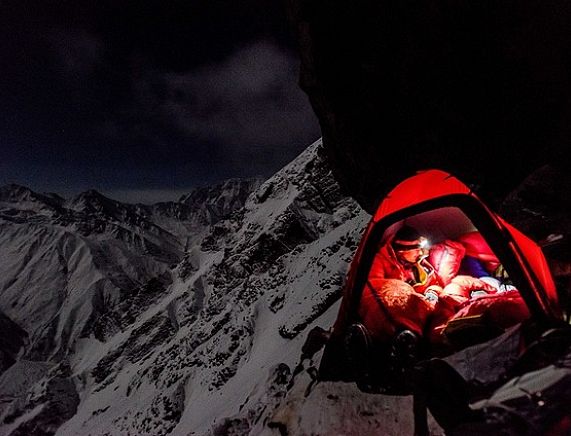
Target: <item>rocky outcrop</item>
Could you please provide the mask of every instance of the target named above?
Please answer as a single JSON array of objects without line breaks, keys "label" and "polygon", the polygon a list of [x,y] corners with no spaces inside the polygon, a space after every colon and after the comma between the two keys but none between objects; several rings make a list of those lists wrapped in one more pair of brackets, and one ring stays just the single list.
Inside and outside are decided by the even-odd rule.
[{"label": "rocky outcrop", "polygon": [[[24,280],[2,285],[2,303],[31,326],[35,353],[26,353],[0,377],[0,392],[8,393],[0,401],[0,433],[5,434],[113,434],[254,434],[251,430],[267,421],[284,396],[306,332],[317,324],[331,325],[348,265],[369,216],[351,199],[342,194],[320,150],[320,140],[263,184],[233,181],[211,189],[198,190],[178,202],[150,206],[121,204],[89,191],[68,202],[65,210],[39,216],[35,208],[17,222],[6,219],[0,233],[1,248],[27,247],[28,258],[13,257],[13,270],[20,267]],[[158,241],[180,237],[187,228],[187,242],[181,262],[172,269],[140,249],[141,244],[122,245],[130,239],[107,230],[120,226],[126,235],[137,234]],[[12,216],[21,213],[17,200],[0,208]],[[40,292],[40,285],[46,283],[68,292]],[[64,213],[77,224],[64,227],[59,217]],[[59,362],[69,362],[71,372],[56,372]],[[98,222],[102,225],[86,233],[86,222]],[[154,274],[145,274],[143,262],[152,263]],[[33,218],[36,233],[31,233],[29,220]],[[37,309],[34,319],[29,314],[31,305]],[[65,237],[65,243],[46,246]],[[167,233],[153,233],[159,225]],[[104,248],[121,247],[119,251]]]},{"label": "rocky outcrop", "polygon": [[[97,340],[105,341],[134,321],[137,316],[152,306],[171,284],[170,270],[183,259],[185,250],[198,243],[216,221],[227,217],[235,210],[243,206],[249,193],[259,185],[259,181],[244,181],[234,180],[209,189],[203,187],[198,201],[156,203],[152,205],[120,203],[92,189],[67,200],[53,194],[39,194],[25,187],[13,184],[0,187],[0,256],[4,260],[0,265],[0,330],[11,334],[0,339],[0,373],[14,362],[24,335],[29,345],[23,353],[27,359],[40,360],[52,357],[57,361],[72,352],[78,340],[94,336]],[[192,192],[186,199],[194,198]]]},{"label": "rocky outcrop", "polygon": [[[192,206],[178,201],[151,206],[125,205],[108,200],[93,192],[81,196],[67,215],[76,220],[92,219],[104,223],[99,230],[82,234],[78,225],[63,228],[59,217],[63,212],[26,199],[26,210],[7,200],[0,211],[19,220],[0,222],[0,245],[7,253],[0,278],[1,304],[30,333],[35,353],[19,353],[17,361],[0,376],[0,434],[113,435],[157,434],[219,436],[223,435],[328,434],[410,434],[413,429],[412,398],[365,394],[352,384],[315,381],[321,354],[319,348],[334,322],[348,266],[370,216],[352,199],[344,195],[335,181],[319,141],[237,203],[228,194],[241,192],[233,182],[203,198],[230,214],[203,228],[199,217],[208,217]],[[181,261],[171,269],[136,244],[122,245],[130,239],[105,230],[121,225],[128,234],[138,234],[156,240],[180,238],[185,229],[198,229],[198,233],[190,233]],[[529,222],[526,208],[535,213],[551,213],[532,201],[550,193],[541,183],[552,184],[558,176],[548,171],[531,178],[504,205],[522,225]],[[548,199],[556,216],[566,223],[565,187]],[[434,420],[429,421],[430,434],[441,435],[442,431]],[[553,404],[565,412],[568,399]],[[44,283],[67,292],[49,292]],[[166,233],[153,233],[153,225],[163,228]],[[477,373],[490,375],[486,367]],[[92,293],[81,292],[93,285]],[[315,342],[305,340],[313,333]]]},{"label": "rocky outcrop", "polygon": [[528,176],[520,186],[507,196],[500,209],[502,216],[535,240],[542,246],[542,250],[546,256],[558,287],[563,306],[567,308],[568,314],[571,309],[571,217],[568,213],[571,209],[571,180],[568,169],[550,165],[546,165]]},{"label": "rocky outcrop", "polygon": [[250,193],[254,191],[262,184],[263,180],[256,178],[250,179],[230,179],[214,185],[197,188],[180,198],[179,202],[188,206],[193,210],[201,212],[200,218],[202,223],[209,224],[213,224],[228,216],[233,212],[243,207]]},{"label": "rocky outcrop", "polygon": [[301,62],[300,85],[309,97],[322,129],[324,146],[336,176],[343,188],[369,212],[388,189],[417,170],[436,167],[452,173],[474,187],[493,206],[535,169],[550,161],[564,169],[569,163],[568,145],[571,140],[570,62],[571,35],[567,30],[571,22],[571,5],[563,0],[548,4],[527,0],[517,3],[506,1],[419,1],[367,0],[355,3],[342,0],[288,0],[293,29],[298,39]]},{"label": "rocky outcrop", "polygon": [[19,352],[25,344],[27,339],[27,333],[3,313],[0,310],[0,374],[1,374],[14,363]]},{"label": "rocky outcrop", "polygon": [[[63,363],[50,369],[32,388],[27,395],[8,403],[7,407],[0,409],[0,416],[4,434],[15,436],[40,435],[45,436],[54,435],[60,425],[75,414],[80,400],[73,381],[70,377],[70,368],[68,364]],[[31,372],[32,377],[38,373],[37,367],[35,372]],[[1,380],[0,384],[6,385],[5,380]]]}]

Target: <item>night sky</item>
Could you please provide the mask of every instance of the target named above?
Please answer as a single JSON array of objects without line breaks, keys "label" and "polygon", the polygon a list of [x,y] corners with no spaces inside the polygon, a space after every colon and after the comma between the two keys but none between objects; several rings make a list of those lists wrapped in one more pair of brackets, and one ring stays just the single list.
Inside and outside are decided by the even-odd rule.
[{"label": "night sky", "polygon": [[191,188],[231,177],[270,176],[320,136],[319,126],[306,96],[298,87],[298,56],[286,17],[284,1],[278,0],[174,0],[146,1],[92,0],[11,0],[0,3],[0,184],[17,183],[40,192],[55,192],[68,197],[92,187],[119,200],[148,202],[174,199]]}]

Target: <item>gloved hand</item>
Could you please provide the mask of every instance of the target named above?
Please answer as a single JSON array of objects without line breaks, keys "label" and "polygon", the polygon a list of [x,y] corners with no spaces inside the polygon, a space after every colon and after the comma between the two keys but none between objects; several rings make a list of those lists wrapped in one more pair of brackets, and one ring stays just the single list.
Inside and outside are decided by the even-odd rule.
[{"label": "gloved hand", "polygon": [[438,301],[439,300],[439,296],[437,290],[432,287],[430,287],[425,291],[424,295],[425,299],[432,305],[434,306]]}]

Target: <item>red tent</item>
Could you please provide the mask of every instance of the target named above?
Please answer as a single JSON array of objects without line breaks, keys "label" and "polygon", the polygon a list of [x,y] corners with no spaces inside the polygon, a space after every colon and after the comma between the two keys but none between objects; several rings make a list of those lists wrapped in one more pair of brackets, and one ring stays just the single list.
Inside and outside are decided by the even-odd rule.
[{"label": "red tent", "polygon": [[544,255],[537,244],[493,212],[463,183],[446,172],[432,169],[421,171],[397,185],[382,201],[366,229],[351,265],[343,293],[343,297],[339,312],[321,362],[320,373],[322,379],[333,380],[347,378],[343,373],[343,339],[352,323],[359,321],[357,313],[363,291],[366,285],[373,261],[380,245],[394,234],[397,229],[405,223],[411,224],[436,238],[451,238],[476,230],[484,239],[503,266],[526,304],[532,319],[542,322],[559,321],[562,317],[554,282]]}]

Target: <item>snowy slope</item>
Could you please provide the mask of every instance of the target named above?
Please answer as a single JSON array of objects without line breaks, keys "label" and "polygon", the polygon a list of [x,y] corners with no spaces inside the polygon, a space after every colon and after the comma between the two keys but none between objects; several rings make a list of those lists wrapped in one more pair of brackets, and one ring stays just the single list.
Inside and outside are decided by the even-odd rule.
[{"label": "snowy slope", "polygon": [[[18,186],[0,187],[0,326],[9,328],[12,340],[0,342],[0,350],[7,359],[0,377],[0,435],[226,435],[405,435],[413,433],[412,398],[361,393],[353,383],[314,383],[312,377],[321,355],[302,359],[301,348],[313,327],[331,328],[337,313],[340,293],[348,266],[369,216],[353,201],[342,194],[320,152],[320,140],[266,182],[231,180],[217,186],[199,188],[178,201],[153,205],[124,205],[91,190],[71,200],[39,194]],[[454,356],[473,372],[474,350],[469,349]],[[517,383],[496,391],[494,407],[518,389]],[[568,359],[557,364],[558,378],[569,382]],[[431,435],[442,435],[442,429],[430,418]],[[502,347],[482,344],[478,350],[501,352]],[[544,414],[529,411],[533,423],[542,421]],[[539,372],[547,381],[554,371],[548,368]],[[502,415],[489,428],[501,424]],[[484,363],[497,361],[482,356]],[[486,422],[478,428],[486,432]]]},{"label": "snowy slope", "polygon": [[[71,364],[82,380],[85,396],[76,415],[60,429],[60,434],[190,434],[207,434],[230,417],[243,412],[245,432],[255,424],[247,418],[251,415],[257,417],[272,404],[265,399],[274,386],[276,368],[293,368],[299,357],[304,334],[328,308],[334,296],[338,295],[346,270],[366,217],[354,203],[341,195],[328,170],[317,155],[318,144],[314,144],[294,162],[265,183],[250,197],[241,212],[217,223],[201,245],[190,250],[175,271],[176,278],[165,298],[141,315],[131,328],[113,338],[109,353],[99,360],[79,359]],[[330,323],[335,307],[326,314]]]},{"label": "snowy slope", "polygon": [[[85,192],[72,199],[66,200],[53,194],[38,194],[24,187],[10,184],[0,188],[0,310],[28,334],[30,343],[26,356],[36,359],[55,357],[55,361],[73,351],[78,338],[92,334],[102,340],[122,329],[136,314],[133,304],[140,310],[158,297],[157,292],[172,282],[171,271],[183,258],[185,249],[197,242],[216,220],[205,221],[200,210],[180,202],[167,202],[149,206],[124,204],[108,198],[93,190]],[[218,218],[229,215],[245,201],[245,192],[256,187],[259,182],[239,183],[243,195],[235,198],[233,204],[220,208]],[[217,197],[206,197],[207,201],[218,201],[222,194],[219,188]]]},{"label": "snowy slope", "polygon": [[[50,361],[45,368],[39,358],[21,359],[0,378],[0,385],[15,392],[0,408],[0,434],[12,434],[47,429],[61,435],[250,434],[273,434],[294,405],[301,409],[300,434],[344,434],[347,429],[406,432],[411,429],[410,399],[366,395],[345,384],[319,384],[305,401],[295,401],[310,383],[306,371],[291,377],[301,355],[301,347],[310,329],[317,325],[327,328],[332,324],[338,308],[338,298],[350,260],[369,216],[341,193],[319,152],[318,141],[249,196],[243,207],[215,223],[198,242],[188,244],[177,267],[166,271],[172,281],[139,293],[148,296],[140,306],[119,293],[116,300],[103,300],[103,312],[109,305],[129,320],[107,330],[104,341],[92,332],[80,336],[64,359]],[[11,386],[17,372],[28,371],[34,375]],[[86,211],[82,199],[66,205],[79,213]],[[199,195],[193,196],[182,199],[195,205]],[[85,322],[85,313],[77,311],[75,316]],[[123,262],[133,268],[138,259]],[[126,216],[112,207],[115,216]],[[94,211],[102,214],[105,204]]]},{"label": "snowy slope", "polygon": [[[237,435],[397,435],[413,433],[412,398],[365,394],[349,383],[314,383],[311,378],[321,354],[302,360],[301,347],[312,328],[333,326],[347,268],[369,216],[341,193],[320,153],[320,140],[266,182],[232,180],[215,187],[200,188],[175,202],[152,205],[125,205],[90,191],[68,201],[54,195],[40,195],[19,186],[0,188],[0,325],[8,325],[17,338],[0,349],[9,351],[11,360],[0,378],[0,435]],[[430,420],[431,435],[442,435],[442,430]],[[463,360],[473,362],[468,349]]]}]

